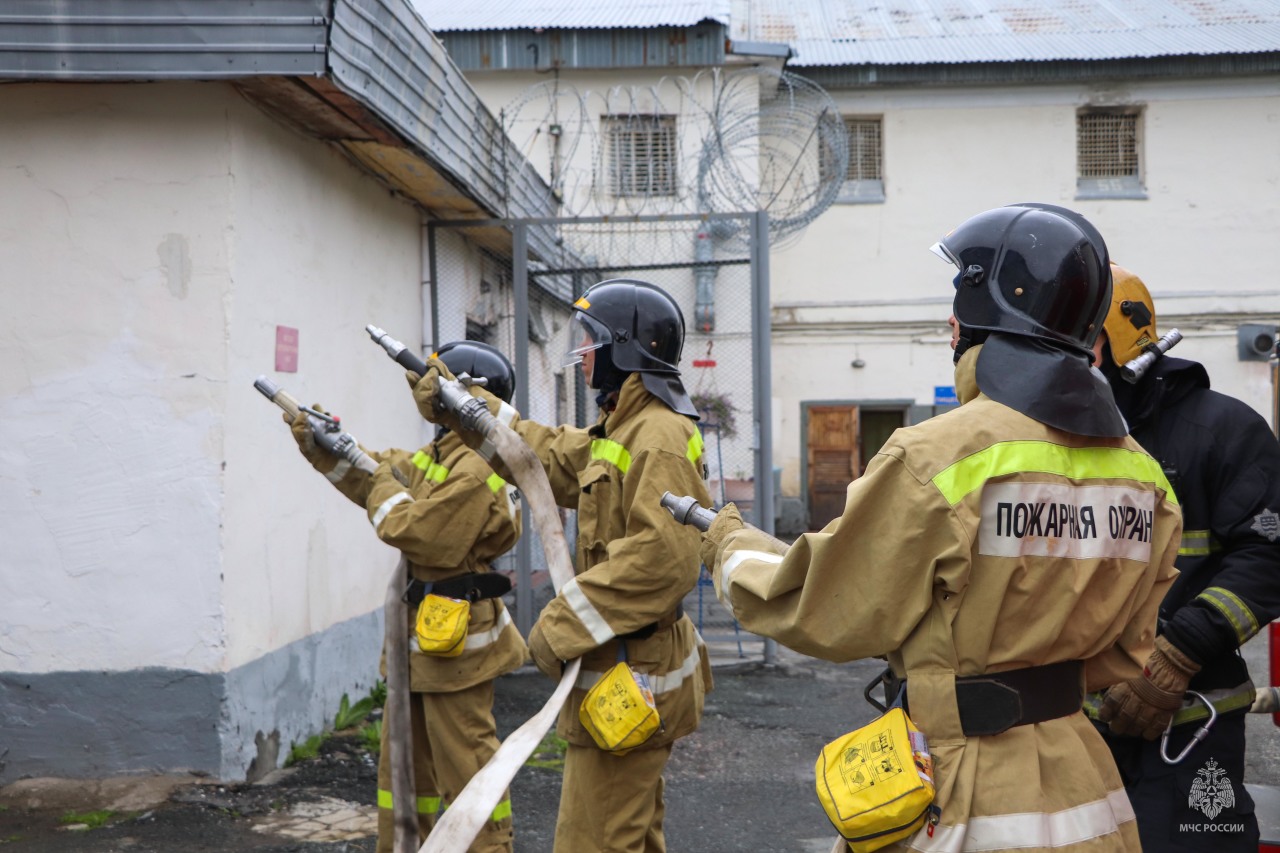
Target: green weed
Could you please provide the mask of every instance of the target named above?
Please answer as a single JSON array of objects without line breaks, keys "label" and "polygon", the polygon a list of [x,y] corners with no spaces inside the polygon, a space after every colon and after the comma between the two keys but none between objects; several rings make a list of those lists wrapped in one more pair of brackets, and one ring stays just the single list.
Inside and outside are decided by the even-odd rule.
[{"label": "green weed", "polygon": [[525,762],[526,766],[541,768],[563,773],[567,746],[567,742],[553,732],[549,732],[542,740],[529,759]]},{"label": "green weed", "polygon": [[373,754],[378,754],[380,750],[382,727],[383,720],[379,719],[360,728],[359,733],[362,746],[367,751]]},{"label": "green weed", "polygon": [[385,680],[378,680],[371,689],[369,696],[376,708],[384,708],[387,696],[387,685]]},{"label": "green weed", "polygon": [[356,702],[354,706],[350,705],[348,695],[344,693],[341,699],[339,709],[334,720],[334,730],[339,731],[351,728],[362,722],[374,708],[374,698],[368,696]]},{"label": "green weed", "polygon": [[290,753],[285,763],[286,767],[291,766],[301,761],[312,759],[318,757],[320,748],[329,736],[326,732],[311,736],[301,744],[295,742],[291,744]]},{"label": "green weed", "polygon": [[97,810],[83,813],[68,812],[59,819],[61,824],[85,824],[91,829],[98,828],[107,824],[116,816],[116,812],[109,810]]}]

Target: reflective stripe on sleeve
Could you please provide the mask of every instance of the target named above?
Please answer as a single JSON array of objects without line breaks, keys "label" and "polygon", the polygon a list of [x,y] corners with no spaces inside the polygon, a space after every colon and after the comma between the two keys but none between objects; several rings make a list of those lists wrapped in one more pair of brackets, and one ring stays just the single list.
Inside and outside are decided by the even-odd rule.
[{"label": "reflective stripe on sleeve", "polygon": [[1209,587],[1194,599],[1203,600],[1217,610],[1228,620],[1235,632],[1239,643],[1243,644],[1258,633],[1261,627],[1256,617],[1248,606],[1237,596],[1225,588],[1217,587]]},{"label": "reflective stripe on sleeve", "polygon": [[510,799],[506,799],[498,804],[493,811],[491,815],[491,820],[496,823],[509,818],[512,816],[512,808]]},{"label": "reflective stripe on sleeve", "polygon": [[[662,675],[648,674],[651,689],[655,696],[673,692],[681,688],[685,680],[694,674],[700,665],[701,658],[699,651],[700,643],[695,643],[694,647],[678,669]],[[592,671],[582,670],[575,684],[577,688],[588,690],[592,687],[603,677],[604,673]]]},{"label": "reflective stripe on sleeve", "polygon": [[591,442],[590,452],[592,460],[603,460],[609,462],[619,469],[624,475],[628,470],[631,463],[631,454],[622,444],[608,439],[596,439]]},{"label": "reflective stripe on sleeve", "polygon": [[686,454],[686,458],[696,467],[702,455],[704,447],[704,441],[701,432],[695,428],[693,435],[689,438]]},{"label": "reflective stripe on sleeve", "polygon": [[595,642],[599,645],[611,639],[615,636],[614,632],[603,617],[590,601],[580,587],[576,577],[564,585],[561,595]]},{"label": "reflective stripe on sleeve", "polygon": [[1052,474],[1078,480],[1099,479],[1127,479],[1151,484],[1165,491],[1165,499],[1173,504],[1178,504],[1174,492],[1158,463],[1145,453],[1124,448],[1096,447],[1073,448],[1044,441],[1006,441],[999,442],[955,462],[934,476],[932,481],[950,505],[954,506],[989,480],[1003,475],[1035,472]]},{"label": "reflective stripe on sleeve", "polygon": [[783,556],[767,552],[745,549],[732,551],[722,563],[721,572],[721,582],[718,596],[722,603],[732,609],[732,605],[729,593],[730,586],[733,581],[733,574],[742,563],[752,559],[778,566],[784,560]]},{"label": "reflective stripe on sleeve", "polygon": [[450,472],[448,468],[438,463],[429,455],[420,450],[415,453],[411,460],[415,466],[424,472],[425,479],[438,484],[444,481]]},{"label": "reflective stripe on sleeve", "polygon": [[1053,813],[1026,813],[970,817],[968,824],[950,826],[943,824],[936,827],[932,838],[922,831],[909,838],[908,849],[928,853],[979,853],[1017,849],[1054,849],[1068,847],[1119,832],[1119,825],[1136,819],[1125,790],[1110,791],[1105,798]]},{"label": "reflective stripe on sleeve", "polygon": [[491,490],[496,493],[500,492],[507,485],[505,480],[495,473],[489,476],[486,480],[486,483]]},{"label": "reflective stripe on sleeve", "polygon": [[[440,811],[441,797],[417,797],[417,814],[434,815]],[[390,810],[394,808],[394,802],[392,792],[384,789],[377,789],[377,808]]]},{"label": "reflective stripe on sleeve", "polygon": [[1221,546],[1212,536],[1210,530],[1183,530],[1178,556],[1200,556],[1221,550]]},{"label": "reflective stripe on sleeve", "polygon": [[324,475],[331,483],[337,483],[342,480],[352,467],[349,461],[345,459],[339,459],[337,464],[334,469]]},{"label": "reflective stripe on sleeve", "polygon": [[406,491],[401,491],[394,494],[380,505],[374,514],[371,518],[371,524],[377,531],[388,514],[393,507],[400,503],[412,501],[411,495]]}]

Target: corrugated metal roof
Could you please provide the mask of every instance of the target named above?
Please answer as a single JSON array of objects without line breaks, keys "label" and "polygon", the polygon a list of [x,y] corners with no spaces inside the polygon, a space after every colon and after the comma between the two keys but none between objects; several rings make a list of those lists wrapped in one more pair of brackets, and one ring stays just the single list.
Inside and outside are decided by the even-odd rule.
[{"label": "corrugated metal roof", "polygon": [[790,43],[796,51],[792,66],[886,65],[905,64],[1111,59],[1269,52],[1280,50],[1280,0],[1128,0],[1124,2],[1085,0],[750,0],[742,6],[747,12],[731,21],[732,38]]},{"label": "corrugated metal roof", "polygon": [[430,28],[435,32],[522,29],[627,29],[672,26],[692,26],[706,20],[727,24],[730,17],[730,0],[463,0],[410,0]]}]

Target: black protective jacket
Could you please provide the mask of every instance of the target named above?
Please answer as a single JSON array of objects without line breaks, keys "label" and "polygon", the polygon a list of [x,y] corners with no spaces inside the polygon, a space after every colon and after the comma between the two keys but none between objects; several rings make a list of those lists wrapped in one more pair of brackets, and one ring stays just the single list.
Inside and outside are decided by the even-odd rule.
[{"label": "black protective jacket", "polygon": [[1162,466],[1182,506],[1184,526],[1177,564],[1180,573],[1161,605],[1161,631],[1174,645],[1204,667],[1190,685],[1204,690],[1237,686],[1249,677],[1238,647],[1280,615],[1280,447],[1264,419],[1244,402],[1209,389],[1208,374],[1200,363],[1165,356],[1134,386],[1108,371],[1114,394],[1133,436]]}]

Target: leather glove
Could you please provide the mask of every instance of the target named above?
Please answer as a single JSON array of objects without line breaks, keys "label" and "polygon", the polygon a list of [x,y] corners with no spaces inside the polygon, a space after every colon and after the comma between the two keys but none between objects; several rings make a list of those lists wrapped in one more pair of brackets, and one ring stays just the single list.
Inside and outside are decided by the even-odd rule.
[{"label": "leather glove", "polygon": [[699,552],[700,557],[703,563],[709,570],[713,570],[716,558],[724,540],[731,533],[744,527],[742,518],[735,504],[729,502],[717,514],[709,528],[703,535],[703,539]]},{"label": "leather glove", "polygon": [[564,663],[554,652],[542,633],[540,621],[532,627],[528,640],[528,647],[532,658],[535,664],[541,672],[554,681],[558,682],[563,674]]},{"label": "leather glove", "polygon": [[1189,681],[1202,668],[1184,654],[1162,635],[1155,638],[1155,649],[1147,661],[1141,677],[1112,686],[1106,693],[1098,715],[1100,721],[1108,723],[1112,733],[1123,736],[1139,735],[1146,740],[1155,740],[1166,728],[1173,715],[1181,706]]},{"label": "leather glove", "polygon": [[444,426],[455,431],[459,431],[459,422],[456,414],[445,405],[440,395],[439,379],[454,380],[454,376],[440,359],[434,357],[427,360],[427,374],[421,377],[415,372],[407,371],[405,375],[412,391],[415,403],[422,417],[429,422]]},{"label": "leather glove", "polygon": [[[339,459],[318,446],[315,441],[314,435],[306,412],[299,412],[296,418],[292,418],[286,413],[282,413],[283,421],[289,425],[294,438],[302,454],[316,470],[323,474],[328,474],[337,466]],[[314,404],[311,408],[320,412],[326,411],[318,404]]]}]

